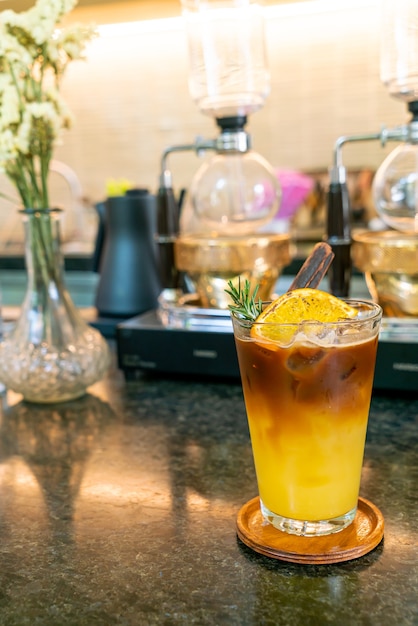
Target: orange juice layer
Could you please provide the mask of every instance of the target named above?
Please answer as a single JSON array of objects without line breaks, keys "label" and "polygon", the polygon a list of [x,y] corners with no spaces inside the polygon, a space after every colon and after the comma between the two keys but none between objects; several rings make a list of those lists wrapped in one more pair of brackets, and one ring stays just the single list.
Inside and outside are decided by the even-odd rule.
[{"label": "orange juice layer", "polygon": [[350,346],[321,347],[300,345],[289,348],[265,349],[254,341],[237,340],[237,348],[260,497],[270,511],[279,515],[295,519],[313,521],[329,519],[345,514],[356,506],[358,495],[373,378],[377,338]]}]

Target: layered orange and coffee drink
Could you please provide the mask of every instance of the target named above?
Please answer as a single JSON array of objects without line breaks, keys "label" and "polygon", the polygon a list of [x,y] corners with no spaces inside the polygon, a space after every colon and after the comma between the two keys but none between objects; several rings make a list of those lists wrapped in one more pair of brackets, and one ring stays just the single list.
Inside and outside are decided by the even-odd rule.
[{"label": "layered orange and coffee drink", "polygon": [[255,321],[240,319],[239,315],[233,314],[234,331],[263,516],[280,529],[294,534],[309,535],[326,534],[344,529],[354,519],[357,505],[381,314],[380,306],[368,302],[342,301],[318,290],[302,289],[289,292],[265,308]]}]

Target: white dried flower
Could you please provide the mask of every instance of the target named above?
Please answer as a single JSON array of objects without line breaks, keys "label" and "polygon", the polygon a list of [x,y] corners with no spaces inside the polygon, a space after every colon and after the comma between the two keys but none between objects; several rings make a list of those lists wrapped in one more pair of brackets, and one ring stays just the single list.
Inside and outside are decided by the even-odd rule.
[{"label": "white dried flower", "polygon": [[6,163],[10,160],[15,158],[17,152],[15,135],[11,132],[12,131],[8,129],[1,133],[0,134],[0,166],[4,172]]},{"label": "white dried flower", "polygon": [[[37,0],[32,8],[24,12],[16,13],[11,10],[0,11],[0,165],[18,189],[23,205],[44,208],[49,207],[46,178],[53,150],[60,138],[61,130],[70,127],[72,120],[71,113],[59,93],[60,82],[70,60],[82,58],[86,44],[95,35],[92,28],[76,25],[58,30],[61,19],[77,5],[77,0]],[[31,192],[25,197],[27,188]]]},{"label": "white dried flower", "polygon": [[0,129],[7,128],[18,123],[20,119],[19,102],[19,97],[15,86],[11,82],[5,85],[1,92],[0,101],[1,105],[0,112]]}]

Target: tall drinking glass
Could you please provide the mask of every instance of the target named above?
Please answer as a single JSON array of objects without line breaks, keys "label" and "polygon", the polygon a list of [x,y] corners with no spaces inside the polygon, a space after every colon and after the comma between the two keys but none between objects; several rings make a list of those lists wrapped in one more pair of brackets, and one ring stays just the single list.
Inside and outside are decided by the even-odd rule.
[{"label": "tall drinking glass", "polygon": [[263,339],[263,333],[251,332],[252,326],[258,323],[240,319],[232,312],[233,326],[257,478],[262,516],[277,528],[291,534],[309,536],[325,535],[340,531],[352,522],[356,514],[378,339],[382,311],[378,305],[370,302],[347,300],[348,304],[358,310],[357,317],[332,323],[304,322],[297,324],[278,324],[260,321],[273,327],[267,334],[275,340]]}]

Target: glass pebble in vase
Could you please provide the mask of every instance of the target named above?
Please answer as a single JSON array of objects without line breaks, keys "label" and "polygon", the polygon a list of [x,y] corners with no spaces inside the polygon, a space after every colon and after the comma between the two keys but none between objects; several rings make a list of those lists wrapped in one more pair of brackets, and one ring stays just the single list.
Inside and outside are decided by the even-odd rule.
[{"label": "glass pebble in vase", "polygon": [[22,211],[25,230],[25,253],[27,273],[27,289],[16,325],[0,344],[0,380],[10,389],[23,395],[24,400],[37,403],[52,403],[72,400],[83,395],[88,387],[104,377],[110,363],[110,355],[107,343],[98,331],[87,324],[74,304],[65,284],[64,267],[60,243],[59,220],[60,209],[46,209],[38,210],[26,209]]}]

